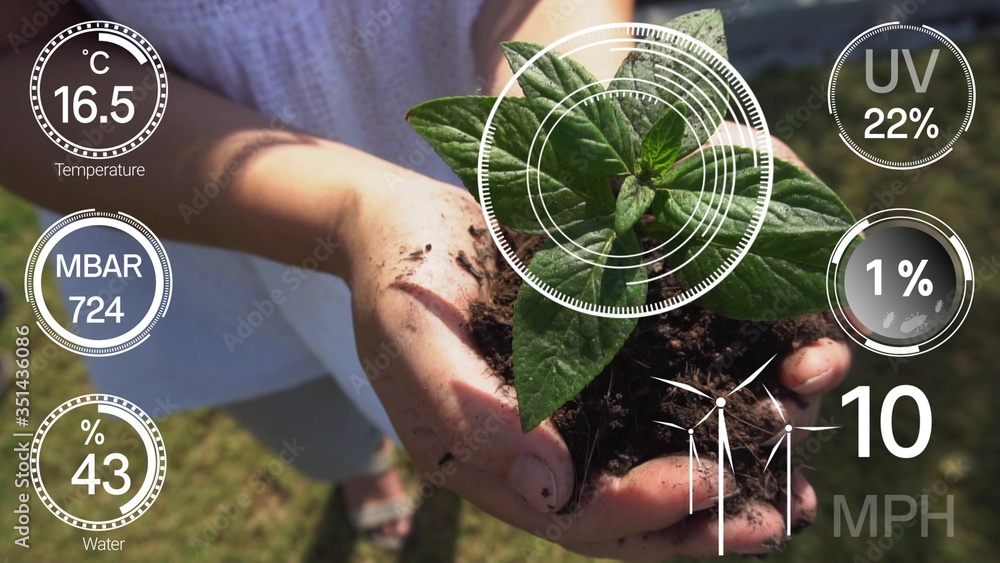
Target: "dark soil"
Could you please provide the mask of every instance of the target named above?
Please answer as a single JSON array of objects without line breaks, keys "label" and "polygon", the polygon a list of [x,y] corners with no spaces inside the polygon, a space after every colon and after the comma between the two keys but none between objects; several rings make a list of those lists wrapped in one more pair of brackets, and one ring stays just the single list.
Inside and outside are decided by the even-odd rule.
[{"label": "dark soil", "polygon": [[[842,341],[841,333],[827,315],[814,315],[775,322],[749,322],[730,319],[691,305],[658,315],[639,319],[637,327],[610,365],[590,384],[552,417],[571,451],[577,478],[574,500],[579,498],[593,478],[606,470],[620,476],[633,467],[661,455],[688,452],[688,432],[655,423],[661,420],[691,429],[712,409],[713,401],[652,379],[656,377],[686,383],[713,397],[724,397],[777,352],[782,356],[806,342],[826,336]],[[780,390],[776,378],[779,361],[775,359],[754,383],[728,398],[725,411],[739,493],[726,500],[726,513],[737,513],[752,499],[778,506],[784,515],[785,472],[781,457],[764,472],[764,466],[771,447],[759,445],[781,430],[782,423],[772,408],[760,409],[761,400],[767,401],[761,383],[778,397],[791,395]],[[513,383],[512,346],[513,304],[522,279],[498,256],[498,271],[490,275],[492,303],[477,303],[473,308],[472,330],[486,360],[508,385]],[[718,417],[715,413],[695,429],[695,442],[701,458],[716,461]],[[671,276],[650,284],[647,301],[658,301],[681,292]],[[532,239],[521,239],[520,258],[528,261],[540,243]],[[662,263],[651,267],[650,277],[663,267]]]}]

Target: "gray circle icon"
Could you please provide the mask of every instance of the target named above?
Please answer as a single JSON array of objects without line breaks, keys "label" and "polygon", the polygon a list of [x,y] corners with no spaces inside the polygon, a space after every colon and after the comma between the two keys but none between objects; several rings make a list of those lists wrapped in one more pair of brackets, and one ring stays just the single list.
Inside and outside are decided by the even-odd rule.
[{"label": "gray circle icon", "polygon": [[971,261],[963,243],[947,225],[930,215],[916,210],[896,209],[879,212],[861,220],[841,240],[834,251],[828,270],[828,296],[835,316],[848,335],[865,347],[884,355],[907,356],[925,352],[941,344],[957,330],[968,311],[972,301],[973,275]]}]

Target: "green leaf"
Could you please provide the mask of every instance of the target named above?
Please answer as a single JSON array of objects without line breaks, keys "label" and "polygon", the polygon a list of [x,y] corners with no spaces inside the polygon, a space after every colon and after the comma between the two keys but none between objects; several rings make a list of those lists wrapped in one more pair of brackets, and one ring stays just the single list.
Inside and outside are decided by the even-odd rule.
[{"label": "green leaf", "polygon": [[[532,141],[540,124],[531,102],[521,98],[505,98],[498,108],[492,123],[494,131],[489,157],[489,185],[494,214],[504,227],[528,234],[545,234],[534,212],[544,217],[544,210],[539,191],[544,195],[544,203],[555,224],[566,228],[584,219],[614,213],[614,199],[603,178],[595,177],[588,181],[568,172],[573,166],[548,149],[542,153],[540,171],[538,166],[529,167],[527,161]],[[470,192],[479,200],[478,171],[478,157],[486,120],[496,101],[493,97],[470,96],[438,99],[420,104],[408,112],[407,119],[416,132],[421,135],[456,173]],[[528,197],[529,179],[532,189]]]},{"label": "green leaf", "polygon": [[[552,105],[540,106],[547,111],[539,119],[545,119],[545,114],[553,113],[545,122],[557,152],[567,158],[580,154],[587,158],[588,174],[611,176],[626,174],[634,169],[634,149],[624,115],[606,93],[595,77],[580,64],[553,51],[549,51],[539,58],[517,78],[525,97],[546,100]],[[516,73],[533,57],[545,48],[541,46],[525,42],[504,42],[502,48],[512,70]]]},{"label": "green leaf", "polygon": [[617,197],[615,215],[614,229],[617,234],[621,235],[630,230],[643,215],[654,199],[655,191],[643,183],[635,176],[629,176],[625,180]]},{"label": "green leaf", "polygon": [[[514,305],[513,351],[515,383],[523,432],[528,432],[574,396],[603,370],[620,349],[637,324],[637,319],[612,319],[579,312],[551,300],[527,284],[523,284]],[[536,253],[529,265],[529,270],[561,293],[588,302],[611,306],[640,306],[645,303],[646,286],[642,284],[628,286],[626,282],[646,280],[645,267],[621,269],[594,266],[571,256],[550,242]],[[585,221],[566,232],[578,245],[598,253],[624,255],[640,253],[640,247],[633,232],[618,237],[611,227],[610,217]],[[598,264],[606,264],[606,260],[590,254]]]},{"label": "green leaf", "polygon": [[[809,264],[781,258],[754,254],[752,249],[730,274],[712,289],[698,299],[697,303],[707,309],[734,319],[753,321],[771,321],[824,311],[829,308],[826,291],[826,265]],[[678,277],[686,287],[705,279],[728,258],[732,251],[716,247],[709,247],[694,261],[685,266]],[[683,259],[690,257],[690,253],[683,253]]]},{"label": "green leaf", "polygon": [[721,11],[717,9],[703,9],[685,14],[664,24],[664,26],[693,37],[704,43],[711,49],[728,60],[727,42],[724,31],[724,19]]},{"label": "green leaf", "polygon": [[[826,267],[830,251],[854,221],[850,212],[835,194],[820,181],[795,165],[775,158],[771,200],[761,230],[746,256],[734,270],[714,288],[698,300],[702,306],[732,318],[751,320],[771,320],[821,311],[828,307],[826,296]],[[703,280],[734,253],[750,221],[757,202],[760,175],[759,156],[755,151],[741,147],[725,147],[714,150],[706,150],[680,163],[664,179],[653,205],[657,219],[665,230],[676,232],[692,217],[684,235],[696,232],[695,238],[680,252],[682,262],[698,253],[695,259],[678,272],[679,280],[689,287]],[[711,185],[728,168],[727,182],[734,178],[732,202],[712,198]],[[697,253],[706,241],[701,220],[708,220],[711,230],[720,227],[708,247]],[[712,220],[725,204],[729,207],[726,219],[720,224]],[[703,179],[707,186],[702,193]]]},{"label": "green leaf", "polygon": [[425,102],[410,109],[405,116],[409,124],[435,151],[456,174],[464,185],[477,200],[479,199],[478,174],[478,160],[480,144],[483,136],[485,122],[497,98],[479,96],[441,98]]},{"label": "green leaf", "polygon": [[682,140],[686,129],[684,119],[687,107],[680,103],[678,111],[670,110],[666,111],[653,125],[643,142],[640,154],[640,173],[648,172],[657,175],[662,175],[668,173],[679,155]]},{"label": "green leaf", "polygon": [[[638,38],[635,52],[631,51],[617,71],[616,79],[611,85],[616,89],[633,90],[651,95],[670,103],[679,101],[675,96],[672,100],[658,85],[665,82],[655,75],[666,76],[688,90],[696,88],[705,93],[700,99],[708,98],[709,106],[703,108],[691,104],[692,99],[684,99],[692,116],[699,116],[707,122],[703,127],[696,119],[685,132],[678,158],[691,153],[704,144],[721,122],[727,111],[726,99],[717,92],[727,92],[727,86],[721,78],[707,79],[712,74],[693,61],[704,59],[683,57],[684,61],[701,72],[702,76],[678,61],[679,54],[654,43],[657,37],[650,37],[648,42]],[[666,23],[665,27],[671,28],[699,40],[724,58],[728,58],[722,13],[713,9],[693,12]],[[664,104],[639,97],[623,96],[612,99],[621,109],[629,123],[635,145],[639,146],[667,108]],[[686,53],[693,53],[694,46],[685,49]],[[656,67],[662,65],[666,70]]]}]

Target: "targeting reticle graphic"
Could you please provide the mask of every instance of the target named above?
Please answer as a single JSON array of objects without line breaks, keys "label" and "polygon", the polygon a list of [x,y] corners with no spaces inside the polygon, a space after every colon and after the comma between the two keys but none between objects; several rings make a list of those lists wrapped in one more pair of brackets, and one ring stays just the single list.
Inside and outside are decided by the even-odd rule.
[{"label": "targeting reticle graphic", "polygon": [[[634,23],[590,27],[551,44],[526,62],[503,89],[488,118],[480,150],[478,172],[480,199],[490,233],[510,266],[530,285],[548,298],[578,312],[610,318],[632,318],[659,314],[689,303],[710,290],[735,268],[746,254],[762,226],[771,194],[773,165],[770,135],[758,102],[745,81],[724,57],[690,36],[665,27]],[[705,174],[696,207],[688,219],[688,226],[653,248],[630,254],[617,254],[611,249],[600,253],[577,243],[560,222],[559,198],[541,185],[556,171],[546,169],[544,154],[566,120],[585,115],[591,105],[602,99],[622,103],[658,105],[665,111],[677,112],[684,118],[687,132],[705,147],[689,157],[728,163]],[[700,280],[674,296],[639,306],[608,306],[582,296],[566,294],[542,272],[533,271],[515,254],[518,247],[494,216],[491,174],[524,174],[524,191],[515,197],[524,197],[547,238],[574,259],[605,269],[647,268],[652,272],[643,284],[680,272],[708,247],[725,222],[728,231],[733,225],[742,235],[736,249],[723,253],[715,269],[696,276]],[[651,80],[595,75],[596,81],[569,94],[542,119],[528,152],[527,169],[515,171],[503,168],[504,155],[494,142],[499,132],[495,118],[510,96],[515,97],[517,79],[550,51],[573,59],[584,53],[625,56],[636,51],[646,53]],[[759,176],[756,205],[750,217],[738,219],[729,214],[738,174],[745,183],[748,171],[737,169],[733,146],[740,145],[756,150],[753,168]],[[573,161],[588,166],[588,139],[578,139],[579,150]],[[741,126],[714,128],[723,119]]]}]

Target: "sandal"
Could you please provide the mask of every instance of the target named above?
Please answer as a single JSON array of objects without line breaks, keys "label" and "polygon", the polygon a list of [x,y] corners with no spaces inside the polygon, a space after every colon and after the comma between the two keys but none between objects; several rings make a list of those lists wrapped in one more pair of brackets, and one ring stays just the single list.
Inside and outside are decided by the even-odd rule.
[{"label": "sandal", "polygon": [[379,528],[386,524],[397,522],[412,517],[412,511],[406,502],[400,501],[382,501],[384,502],[368,503],[349,513],[349,520],[354,529],[365,536],[374,545],[386,551],[397,552],[403,549],[414,536],[413,532],[403,535],[380,532]]},{"label": "sandal", "polygon": [[[412,524],[409,533],[402,535],[391,533],[385,533],[378,530],[385,525],[410,519],[413,515],[413,510],[408,502],[404,499],[367,502],[357,508],[349,510],[348,517],[350,523],[354,530],[364,536],[376,546],[386,551],[393,552],[399,551],[415,539]],[[375,455],[369,468],[363,475],[370,476],[377,476],[382,475],[394,469],[394,461],[391,447],[382,447]]]}]

